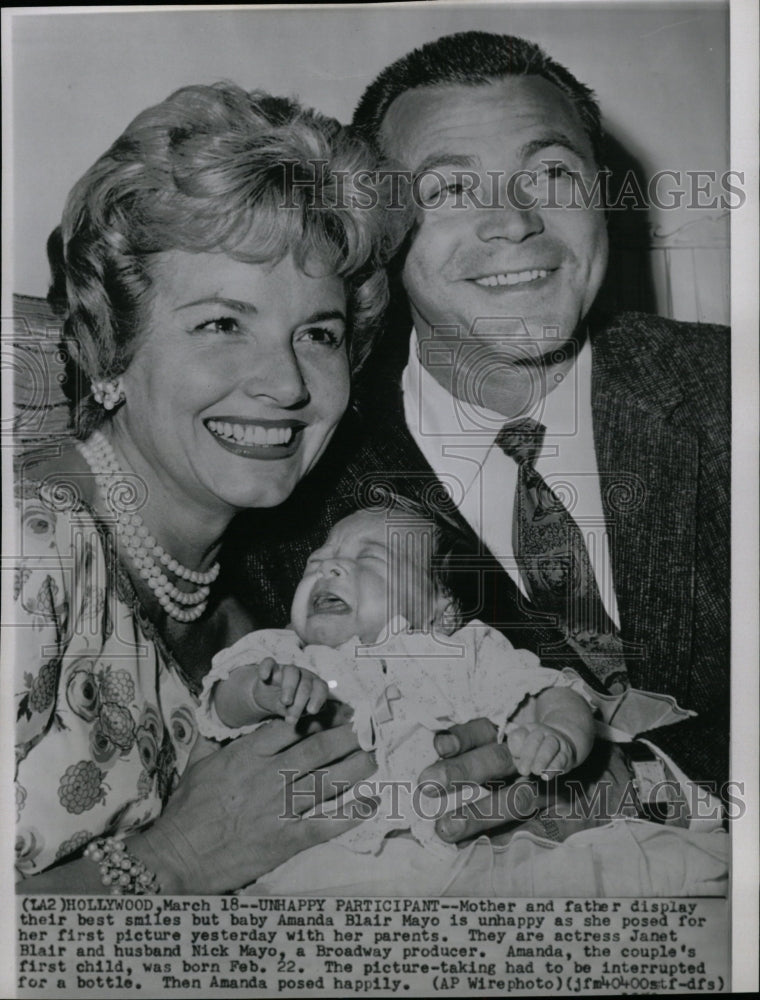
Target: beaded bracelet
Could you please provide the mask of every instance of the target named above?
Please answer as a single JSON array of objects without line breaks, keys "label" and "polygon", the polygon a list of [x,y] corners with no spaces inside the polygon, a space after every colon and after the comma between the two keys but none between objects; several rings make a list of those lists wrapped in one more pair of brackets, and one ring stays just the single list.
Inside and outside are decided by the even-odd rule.
[{"label": "beaded bracelet", "polygon": [[110,888],[110,892],[117,895],[126,894],[132,895],[159,894],[161,890],[156,876],[143,863],[128,852],[122,841],[114,837],[95,839],[86,846],[83,856],[99,865],[102,883]]}]

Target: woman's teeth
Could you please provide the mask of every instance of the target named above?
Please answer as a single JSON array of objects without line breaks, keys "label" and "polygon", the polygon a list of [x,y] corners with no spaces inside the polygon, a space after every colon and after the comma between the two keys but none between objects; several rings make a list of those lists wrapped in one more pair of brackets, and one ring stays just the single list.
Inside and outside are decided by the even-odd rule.
[{"label": "woman's teeth", "polygon": [[481,278],[475,279],[475,283],[487,287],[506,286],[524,283],[546,277],[549,271],[542,269],[534,269],[520,272],[500,273]]},{"label": "woman's teeth", "polygon": [[287,445],[292,441],[295,432],[293,427],[265,427],[254,424],[241,424],[215,420],[207,421],[207,427],[211,432],[224,439],[244,445],[267,446],[278,446]]}]

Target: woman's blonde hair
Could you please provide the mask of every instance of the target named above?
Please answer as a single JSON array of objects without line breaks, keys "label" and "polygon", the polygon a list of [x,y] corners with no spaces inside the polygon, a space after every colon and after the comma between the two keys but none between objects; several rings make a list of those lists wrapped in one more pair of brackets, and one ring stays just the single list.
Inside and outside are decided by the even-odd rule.
[{"label": "woman's blonde hair", "polygon": [[150,256],[163,251],[220,252],[254,263],[276,260],[291,251],[302,268],[312,259],[344,279],[347,291],[351,365],[355,371],[367,357],[387,299],[384,246],[392,244],[372,156],[363,142],[351,136],[338,122],[289,100],[219,82],[211,86],[188,86],[141,113],[71,190],[60,225],[47,244],[53,278],[48,300],[64,318],[64,338],[72,358],[67,385],[76,435],[84,438],[107,416],[90,395],[90,379],[118,377],[131,361],[142,326],[143,307],[151,291]]}]

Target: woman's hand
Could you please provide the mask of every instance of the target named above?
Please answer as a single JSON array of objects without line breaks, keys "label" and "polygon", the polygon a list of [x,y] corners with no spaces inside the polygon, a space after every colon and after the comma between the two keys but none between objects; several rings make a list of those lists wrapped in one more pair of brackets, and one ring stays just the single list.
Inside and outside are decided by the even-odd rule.
[{"label": "woman's hand", "polygon": [[370,815],[368,802],[347,806],[343,816],[300,817],[324,799],[329,799],[372,773],[375,765],[370,756],[360,750],[351,727],[344,725],[300,739],[285,722],[276,721],[215,751],[206,740],[200,744],[162,815],[148,829],[127,840],[127,848],[157,874],[163,893],[218,893],[242,887],[308,847],[334,838]]}]

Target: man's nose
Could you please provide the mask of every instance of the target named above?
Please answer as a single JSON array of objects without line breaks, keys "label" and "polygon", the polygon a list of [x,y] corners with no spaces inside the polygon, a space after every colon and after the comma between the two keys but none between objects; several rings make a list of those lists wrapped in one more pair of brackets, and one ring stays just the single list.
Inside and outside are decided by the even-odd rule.
[{"label": "man's nose", "polygon": [[502,193],[498,206],[478,209],[478,217],[476,227],[478,236],[483,240],[502,239],[517,243],[521,242],[530,236],[542,232],[544,225],[539,208],[518,191],[513,195]]},{"label": "man's nose", "polygon": [[244,390],[248,395],[257,397],[266,396],[282,408],[292,408],[305,405],[311,397],[297,356],[290,343],[286,347],[268,347],[262,351],[260,344],[253,349],[250,365],[250,371],[245,375]]}]

